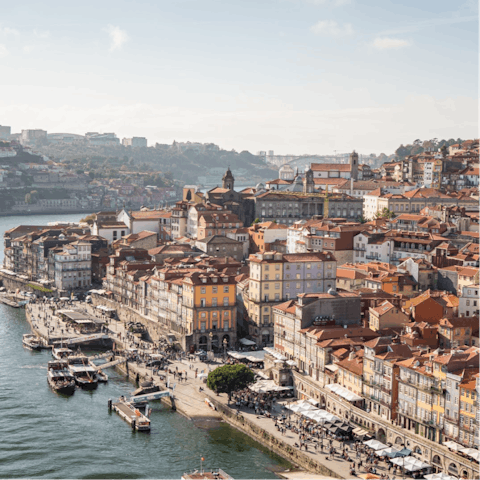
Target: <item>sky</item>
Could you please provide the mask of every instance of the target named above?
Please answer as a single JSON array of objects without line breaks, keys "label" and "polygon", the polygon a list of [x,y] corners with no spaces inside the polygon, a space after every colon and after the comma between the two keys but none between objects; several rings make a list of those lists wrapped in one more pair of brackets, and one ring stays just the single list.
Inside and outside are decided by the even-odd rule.
[{"label": "sky", "polygon": [[144,135],[150,145],[180,141],[213,142],[226,149],[257,151],[273,150],[277,154],[331,154],[335,152],[392,153],[399,145],[434,138],[476,138],[478,106],[478,8],[476,0],[420,0],[218,0],[92,1],[72,2],[24,0],[3,8],[0,18],[0,125],[11,125],[13,133],[37,127],[48,131],[84,134],[88,131],[115,132],[119,138]]}]

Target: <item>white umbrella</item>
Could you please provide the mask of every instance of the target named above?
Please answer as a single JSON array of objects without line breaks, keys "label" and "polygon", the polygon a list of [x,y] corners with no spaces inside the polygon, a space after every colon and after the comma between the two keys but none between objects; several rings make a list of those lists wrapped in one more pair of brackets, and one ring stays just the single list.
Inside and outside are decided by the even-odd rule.
[{"label": "white umbrella", "polygon": [[459,450],[462,453],[478,461],[479,461],[479,455],[480,453],[478,449],[470,448],[463,448]]},{"label": "white umbrella", "polygon": [[363,444],[374,450],[379,450],[388,448],[388,446],[377,440],[374,439],[363,442],[365,443]]},{"label": "white umbrella", "polygon": [[443,445],[447,446],[450,450],[456,451],[460,451],[463,447],[457,443],[452,441],[448,441],[443,443]]},{"label": "white umbrella", "polygon": [[375,451],[375,455],[380,456],[389,456],[395,457],[395,454],[397,454],[401,451],[393,447],[390,447],[388,448]]},{"label": "white umbrella", "polygon": [[453,477],[442,472],[441,473],[437,473],[424,475],[424,477],[428,480],[458,480],[457,477]]}]

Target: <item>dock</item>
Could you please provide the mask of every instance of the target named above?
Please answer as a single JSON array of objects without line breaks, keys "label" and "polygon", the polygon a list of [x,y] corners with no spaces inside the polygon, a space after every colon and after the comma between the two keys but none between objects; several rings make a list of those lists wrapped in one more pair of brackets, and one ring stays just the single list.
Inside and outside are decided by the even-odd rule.
[{"label": "dock", "polygon": [[[130,424],[133,430],[142,431],[150,431],[150,421],[145,415],[140,412],[140,410],[125,400],[121,399],[115,403],[111,403],[111,400],[109,400],[109,410],[113,409],[117,413],[121,416],[120,417]],[[147,405],[146,409],[149,407]]]},{"label": "dock", "polygon": [[18,308],[22,306],[20,303],[10,298],[5,295],[0,295],[0,302],[5,304],[9,306],[14,308]]}]

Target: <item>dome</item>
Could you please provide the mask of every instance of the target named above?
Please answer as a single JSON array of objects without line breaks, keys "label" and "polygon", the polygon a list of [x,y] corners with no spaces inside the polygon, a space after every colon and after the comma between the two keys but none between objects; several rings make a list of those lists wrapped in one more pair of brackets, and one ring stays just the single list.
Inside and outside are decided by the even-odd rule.
[{"label": "dome", "polygon": [[295,183],[300,184],[302,184],[302,179],[300,175],[298,175],[295,179]]},{"label": "dome", "polygon": [[281,166],[279,170],[280,173],[285,172],[290,172],[294,173],[294,169],[288,164],[285,164]]}]

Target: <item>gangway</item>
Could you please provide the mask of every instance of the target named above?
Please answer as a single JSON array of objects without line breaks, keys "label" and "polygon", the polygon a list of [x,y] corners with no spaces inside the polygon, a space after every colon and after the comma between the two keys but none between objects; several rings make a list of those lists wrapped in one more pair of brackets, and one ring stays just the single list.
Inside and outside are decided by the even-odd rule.
[{"label": "gangway", "polygon": [[133,403],[140,403],[145,401],[149,401],[158,400],[164,397],[169,397],[170,395],[170,390],[165,390],[163,391],[155,392],[131,397],[130,401]]},{"label": "gangway", "polygon": [[94,334],[80,337],[76,337],[59,341],[56,341],[55,344],[59,344],[70,345],[80,343],[87,342],[100,339],[110,339],[109,335],[103,334],[105,333],[102,333],[98,334]]},{"label": "gangway", "polygon": [[119,364],[127,362],[125,357],[119,357],[121,358],[116,358],[116,359],[110,362],[107,362],[103,364],[98,365],[94,365],[97,370],[103,370],[107,368],[115,366]]}]

